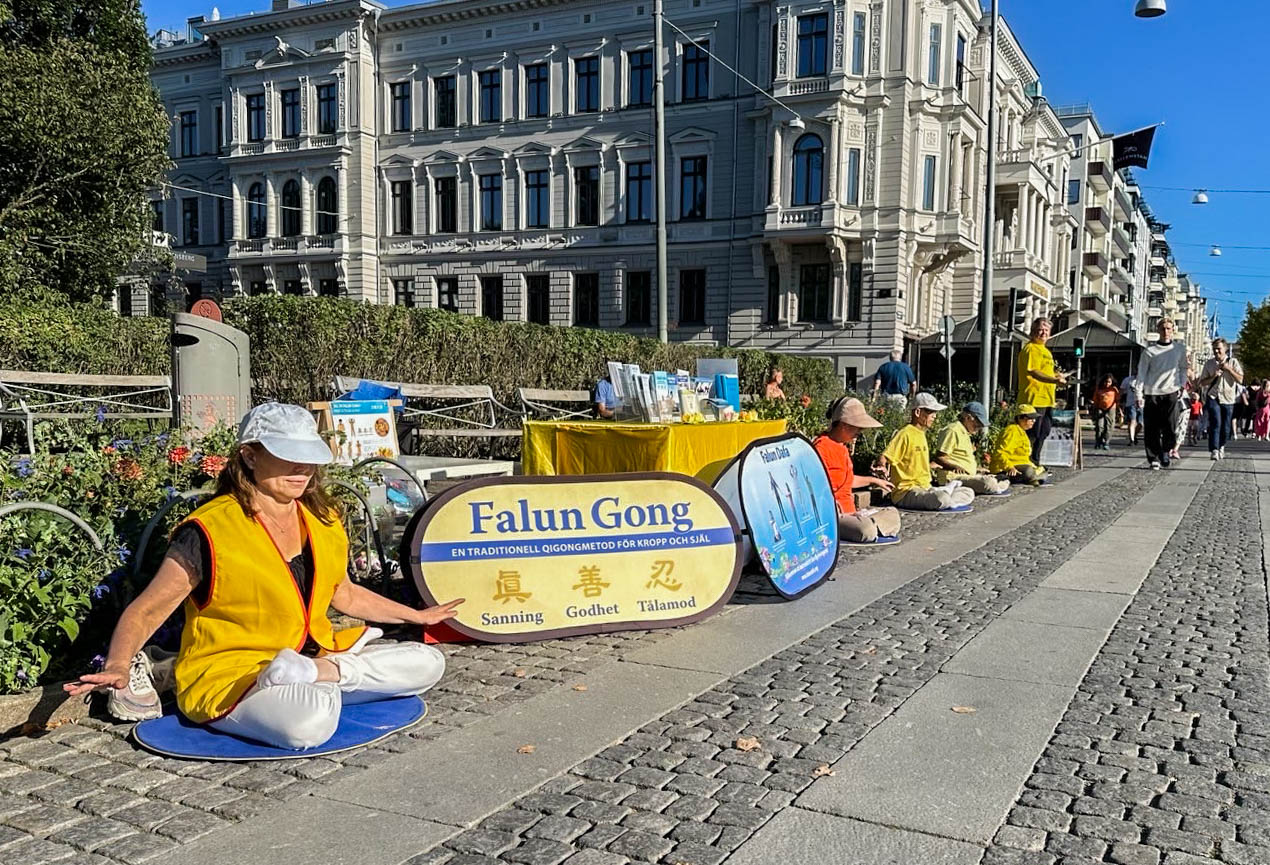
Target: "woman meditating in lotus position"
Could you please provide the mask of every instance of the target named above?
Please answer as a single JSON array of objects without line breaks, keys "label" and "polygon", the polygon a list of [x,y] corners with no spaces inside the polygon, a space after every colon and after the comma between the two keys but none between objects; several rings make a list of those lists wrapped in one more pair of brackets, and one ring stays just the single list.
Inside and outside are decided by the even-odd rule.
[{"label": "woman meditating in lotus position", "polygon": [[335,500],[324,489],[319,467],[333,460],[311,414],[300,406],[269,403],[254,408],[240,424],[238,449],[219,477],[216,495],[176,528],[168,553],[151,583],[124,611],[114,632],[104,669],[65,686],[70,694],[110,690],[109,710],[126,721],[159,716],[159,700],[150,681],[150,662],[140,648],[183,601],[186,619],[174,668],[177,706],[189,720],[280,748],[301,749],[319,746],[335,733],[342,705],[421,693],[434,686],[444,672],[444,657],[436,648],[418,643],[367,645],[383,631],[365,627],[335,631],[327,616],[328,607],[366,621],[430,625],[452,618],[461,599],[423,611],[391,601],[346,579],[348,543]]}]

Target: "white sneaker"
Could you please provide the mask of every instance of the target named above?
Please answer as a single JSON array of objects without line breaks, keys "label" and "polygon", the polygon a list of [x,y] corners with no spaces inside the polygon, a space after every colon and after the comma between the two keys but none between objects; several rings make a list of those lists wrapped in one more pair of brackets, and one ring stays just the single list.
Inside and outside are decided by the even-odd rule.
[{"label": "white sneaker", "polygon": [[1225,459],[1226,454],[1225,453],[1225,447],[1223,446],[1218,449],[1218,459]]},{"label": "white sneaker", "polygon": [[106,706],[109,714],[119,720],[132,722],[159,718],[162,714],[161,702],[152,680],[152,669],[150,659],[142,652],[137,652],[130,665],[128,686],[121,689],[109,689]]},{"label": "white sneaker", "polygon": [[1210,461],[1217,461],[1219,458],[1219,450],[1211,450],[1210,453]]},{"label": "white sneaker", "polygon": [[1149,465],[1151,471],[1157,471],[1161,469],[1161,463],[1156,460],[1152,460]]}]

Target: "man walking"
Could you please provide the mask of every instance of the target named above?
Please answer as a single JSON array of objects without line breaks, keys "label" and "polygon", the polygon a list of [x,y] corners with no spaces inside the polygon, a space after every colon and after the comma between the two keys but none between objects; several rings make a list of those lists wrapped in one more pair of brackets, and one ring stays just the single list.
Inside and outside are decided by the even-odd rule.
[{"label": "man walking", "polygon": [[1243,377],[1243,372],[1238,360],[1230,356],[1228,344],[1223,338],[1218,337],[1212,342],[1213,356],[1206,361],[1197,383],[1204,393],[1204,407],[1208,422],[1208,436],[1211,461],[1225,458],[1224,448],[1231,431],[1233,409]]},{"label": "man walking", "polygon": [[1172,318],[1162,318],[1158,327],[1159,340],[1144,349],[1138,375],[1144,393],[1144,445],[1151,470],[1170,466],[1171,455],[1177,444],[1176,430],[1179,417],[1180,396],[1187,383],[1188,359],[1184,343],[1173,340],[1174,324]]},{"label": "man walking", "polygon": [[876,403],[879,392],[884,395],[888,405],[898,409],[906,408],[910,395],[916,394],[916,377],[911,367],[901,360],[903,351],[895,350],[890,353],[890,360],[882,365],[875,376],[873,398]]},{"label": "man walking", "polygon": [[1018,403],[1033,406],[1037,415],[1036,422],[1028,432],[1028,436],[1032,443],[1032,462],[1040,466],[1040,456],[1043,445],[1050,432],[1057,385],[1066,383],[1066,376],[1055,371],[1052,354],[1045,344],[1051,335],[1052,324],[1047,317],[1041,316],[1033,321],[1029,341],[1021,348],[1018,359]]}]

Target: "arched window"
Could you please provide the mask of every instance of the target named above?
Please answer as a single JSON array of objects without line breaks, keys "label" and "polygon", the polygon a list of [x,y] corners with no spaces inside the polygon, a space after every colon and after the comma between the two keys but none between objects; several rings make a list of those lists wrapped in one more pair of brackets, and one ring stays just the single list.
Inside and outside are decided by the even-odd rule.
[{"label": "arched window", "polygon": [[338,229],[338,205],[336,185],[334,178],[328,176],[321,179],[317,187],[317,218],[318,234],[335,234]]},{"label": "arched window", "polygon": [[267,234],[267,208],[264,184],[258,182],[251,185],[248,192],[247,217],[248,237],[253,238],[264,238]]},{"label": "arched window", "polygon": [[823,200],[823,162],[824,150],[822,140],[814,134],[807,134],[799,138],[794,147],[793,168],[793,186],[790,205],[795,206],[818,204]]},{"label": "arched window", "polygon": [[293,237],[301,234],[301,197],[299,183],[292,178],[283,185],[281,204],[282,236],[287,237]]}]

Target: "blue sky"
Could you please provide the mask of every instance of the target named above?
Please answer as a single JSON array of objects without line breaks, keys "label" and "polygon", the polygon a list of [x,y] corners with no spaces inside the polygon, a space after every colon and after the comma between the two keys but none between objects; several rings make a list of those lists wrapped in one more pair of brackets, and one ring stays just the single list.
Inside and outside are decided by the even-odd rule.
[{"label": "blue sky", "polygon": [[[1192,188],[1270,190],[1270,161],[1265,158],[1270,131],[1270,116],[1258,109],[1270,87],[1270,64],[1266,63],[1265,25],[1270,22],[1270,5],[1263,0],[1169,0],[1169,13],[1154,20],[1133,17],[1133,0],[1000,0],[1001,11],[1042,76],[1045,94],[1052,104],[1091,102],[1105,132],[1125,131],[1164,120],[1166,125],[1157,133],[1149,169],[1135,172],[1156,218],[1173,226],[1169,234],[1179,266],[1199,282],[1226,336],[1235,337],[1247,302],[1259,303],[1270,290],[1270,249],[1240,251],[1236,246],[1270,246],[1270,196],[1211,192],[1208,206],[1191,206]],[[142,0],[151,28],[181,29],[189,15],[211,15],[212,5],[196,0]],[[222,0],[217,4],[223,18],[268,9],[269,0]],[[1214,242],[1224,247],[1221,258],[1210,257],[1207,250]],[[1182,187],[1179,192],[1150,187]]]}]

